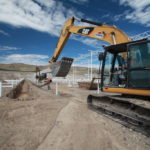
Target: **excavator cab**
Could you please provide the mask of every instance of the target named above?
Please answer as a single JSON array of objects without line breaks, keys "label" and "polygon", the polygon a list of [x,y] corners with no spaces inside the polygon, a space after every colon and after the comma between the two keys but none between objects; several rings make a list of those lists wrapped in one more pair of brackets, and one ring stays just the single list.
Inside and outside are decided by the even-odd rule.
[{"label": "excavator cab", "polygon": [[101,81],[101,87],[102,91],[106,89],[113,88],[118,88],[137,89],[141,89],[150,90],[150,41],[145,39],[146,40],[140,40],[138,41],[125,43],[121,44],[113,45],[106,47],[105,48],[104,58],[103,59]]}]

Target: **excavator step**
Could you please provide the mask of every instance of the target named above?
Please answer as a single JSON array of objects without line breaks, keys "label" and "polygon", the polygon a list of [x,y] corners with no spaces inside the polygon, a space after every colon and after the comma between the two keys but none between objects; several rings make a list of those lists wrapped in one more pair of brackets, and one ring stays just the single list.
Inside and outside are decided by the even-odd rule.
[{"label": "excavator step", "polygon": [[88,107],[91,109],[106,115],[108,117],[112,117],[110,118],[118,122],[127,127],[131,128],[136,131],[140,132],[147,136],[150,136],[150,108],[134,103],[131,102],[133,101],[129,101],[124,99],[119,99],[119,97],[115,96],[103,96],[93,95],[89,95],[87,99]]},{"label": "excavator step", "polygon": [[70,69],[73,62],[73,58],[64,57],[59,61],[54,63],[52,67],[52,76],[55,77],[65,77],[68,73]]}]

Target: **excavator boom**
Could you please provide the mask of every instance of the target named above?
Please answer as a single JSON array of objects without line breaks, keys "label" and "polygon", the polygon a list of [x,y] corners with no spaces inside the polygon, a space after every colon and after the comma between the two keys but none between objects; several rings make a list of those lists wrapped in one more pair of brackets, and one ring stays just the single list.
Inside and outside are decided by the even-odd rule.
[{"label": "excavator boom", "polygon": [[86,22],[97,26],[90,26],[92,27],[86,26],[75,26],[74,23],[75,18],[73,17],[71,17],[65,24],[61,32],[60,38],[59,39],[53,56],[49,62],[51,63],[56,62],[61,52],[65,45],[71,34],[71,33],[79,35],[84,36],[95,39],[100,40],[107,42],[111,44],[117,44],[126,42],[130,41],[129,37],[122,31],[114,26],[110,26],[100,23],[94,23],[94,22],[83,19],[81,19],[82,22]]}]

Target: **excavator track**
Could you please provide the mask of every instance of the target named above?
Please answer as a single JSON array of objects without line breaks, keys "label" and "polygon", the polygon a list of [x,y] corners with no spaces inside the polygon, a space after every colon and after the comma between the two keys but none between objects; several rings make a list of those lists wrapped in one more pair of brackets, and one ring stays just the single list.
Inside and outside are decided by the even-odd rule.
[{"label": "excavator track", "polygon": [[73,59],[72,58],[64,57],[59,61],[57,63],[56,61],[53,65],[52,63],[52,76],[55,77],[65,77],[68,73],[70,69],[73,62]]},{"label": "excavator track", "polygon": [[[101,113],[110,118],[122,124],[123,125],[141,133],[147,136],[150,136],[150,110],[149,105],[145,106],[134,103],[131,103],[133,102],[126,99],[122,99],[116,96],[103,96],[93,95],[89,95],[87,99],[88,107],[93,110],[97,112]],[[147,103],[149,103],[148,101]]]}]

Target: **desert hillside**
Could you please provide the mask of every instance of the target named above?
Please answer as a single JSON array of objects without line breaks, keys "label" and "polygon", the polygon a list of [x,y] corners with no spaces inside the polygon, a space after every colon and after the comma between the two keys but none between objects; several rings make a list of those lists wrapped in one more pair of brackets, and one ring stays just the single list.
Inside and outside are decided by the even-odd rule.
[{"label": "desert hillside", "polygon": [[[32,78],[36,77],[35,76],[35,73],[36,67],[40,68],[41,71],[48,68],[50,68],[53,66],[47,66],[49,65],[43,66],[38,66],[25,64],[17,63],[15,64],[0,64],[0,80],[9,79],[10,79],[27,78],[30,76]],[[91,71],[90,68],[84,67],[74,66],[76,67],[71,67],[70,71],[68,75],[68,76],[72,76],[73,74],[73,69],[74,71],[75,76],[80,78],[81,76],[83,77],[87,77],[89,72],[89,75]],[[93,68],[92,70],[93,76],[97,76],[98,70],[98,68]],[[10,72],[11,70],[11,74]]]},{"label": "desert hillside", "polygon": [[[12,71],[10,70],[15,71],[31,71],[31,72],[35,71],[36,67],[35,65],[31,65],[19,63],[16,63],[12,64],[0,64],[0,70],[6,70],[10,71],[8,70]],[[38,66],[41,70],[44,69],[45,69],[49,66]]]}]

